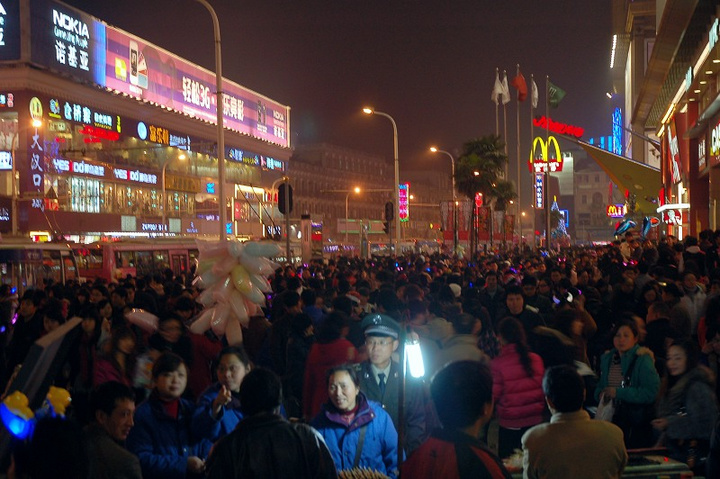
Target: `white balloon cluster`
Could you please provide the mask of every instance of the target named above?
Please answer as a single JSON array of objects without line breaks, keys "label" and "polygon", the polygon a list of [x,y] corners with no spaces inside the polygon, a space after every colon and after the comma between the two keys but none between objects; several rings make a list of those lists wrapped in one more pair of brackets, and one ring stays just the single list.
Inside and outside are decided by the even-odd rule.
[{"label": "white balloon cluster", "polygon": [[281,266],[267,258],[277,256],[282,250],[278,244],[270,242],[212,242],[198,241],[199,257],[196,282],[200,283],[204,290],[196,300],[206,308],[197,317],[189,327],[192,332],[201,334],[210,329],[219,336],[225,335],[229,345],[236,345],[242,343],[242,326],[248,327],[250,316],[261,314],[261,308],[265,303],[265,294],[272,291],[267,277]]}]

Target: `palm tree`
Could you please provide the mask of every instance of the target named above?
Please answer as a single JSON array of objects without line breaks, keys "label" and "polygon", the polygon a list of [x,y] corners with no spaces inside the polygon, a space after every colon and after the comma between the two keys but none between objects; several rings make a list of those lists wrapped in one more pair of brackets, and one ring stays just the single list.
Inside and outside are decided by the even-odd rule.
[{"label": "palm tree", "polygon": [[505,244],[506,238],[506,234],[505,213],[511,201],[517,198],[517,196],[514,185],[512,182],[505,180],[498,180],[491,194],[495,199],[495,209],[502,212],[503,216],[502,226],[503,230],[503,241]]},{"label": "palm tree", "polygon": [[[457,190],[473,202],[476,194],[481,193],[490,206],[493,199],[497,198],[496,193],[497,186],[500,182],[500,176],[507,161],[507,157],[504,152],[505,144],[498,135],[488,135],[465,142],[463,146],[463,153],[457,158],[455,178]],[[474,254],[475,249],[472,245],[476,235],[471,234],[471,250]],[[475,208],[472,208],[473,214],[471,223],[474,229],[475,219]],[[491,246],[493,233],[491,225],[490,238]]]}]

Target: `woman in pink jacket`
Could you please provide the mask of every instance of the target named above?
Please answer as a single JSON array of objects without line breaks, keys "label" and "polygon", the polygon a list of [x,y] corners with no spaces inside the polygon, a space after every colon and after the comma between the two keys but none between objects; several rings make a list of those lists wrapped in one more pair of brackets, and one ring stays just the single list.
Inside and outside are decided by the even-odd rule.
[{"label": "woman in pink jacket", "polygon": [[502,346],[501,352],[491,363],[491,370],[493,378],[493,393],[499,425],[498,454],[499,458],[505,458],[513,454],[514,450],[521,448],[521,437],[529,428],[542,422],[545,405],[542,383],[544,368],[542,360],[537,354],[528,351],[525,332],[520,321],[509,316],[501,321],[498,327],[498,336]]}]

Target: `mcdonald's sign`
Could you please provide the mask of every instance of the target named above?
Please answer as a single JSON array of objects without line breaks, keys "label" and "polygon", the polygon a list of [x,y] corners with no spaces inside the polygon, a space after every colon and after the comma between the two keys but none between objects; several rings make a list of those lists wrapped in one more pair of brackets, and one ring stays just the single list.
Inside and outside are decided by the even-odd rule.
[{"label": "mcdonald's sign", "polygon": [[627,208],[625,204],[612,204],[607,206],[606,211],[608,217],[613,218],[621,218],[625,216]]},{"label": "mcdonald's sign", "polygon": [[[536,137],[533,142],[528,163],[530,173],[561,172],[563,168],[563,160],[560,151],[559,145],[555,137],[549,136],[546,143],[542,137]],[[550,158],[549,153],[551,145],[554,145],[555,158]]]}]

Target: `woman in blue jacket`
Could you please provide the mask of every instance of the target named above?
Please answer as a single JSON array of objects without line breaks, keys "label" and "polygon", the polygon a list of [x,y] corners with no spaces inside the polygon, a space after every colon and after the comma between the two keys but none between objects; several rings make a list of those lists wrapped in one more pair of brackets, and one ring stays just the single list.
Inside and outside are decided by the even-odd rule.
[{"label": "woman in blue jacket", "polygon": [[206,438],[214,442],[231,432],[244,417],[240,409],[239,391],[242,381],[251,368],[251,362],[243,347],[226,347],[220,352],[217,369],[217,382],[206,390],[199,399],[192,423],[193,431],[197,436]]},{"label": "woman in blue jacket", "polygon": [[328,388],[329,402],[323,405],[321,413],[310,423],[323,436],[330,451],[338,471],[365,468],[377,471],[395,479],[398,474],[398,436],[389,414],[384,411],[379,403],[368,400],[359,388],[359,381],[354,367],[347,365],[331,368],[328,372]]},{"label": "woman in blue jacket", "polygon": [[191,434],[190,422],[195,409],[193,403],[181,397],[187,385],[187,370],[182,358],[173,353],[164,353],[156,361],[153,367],[152,375],[155,386],[149,398],[136,409],[133,427],[127,439],[127,448],[138,456],[144,478],[182,479],[187,478],[202,477],[205,467],[205,460],[213,443],[205,439],[199,439]]}]

